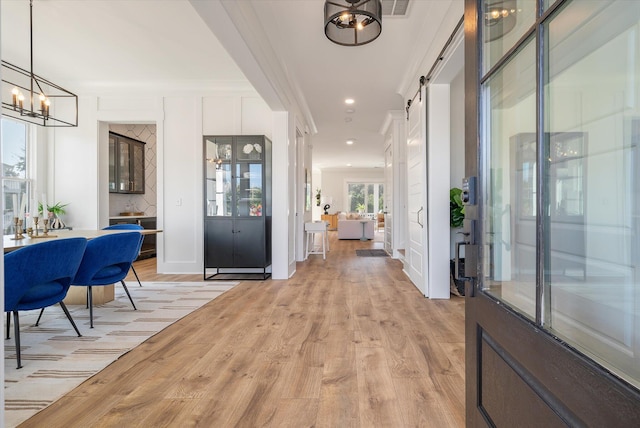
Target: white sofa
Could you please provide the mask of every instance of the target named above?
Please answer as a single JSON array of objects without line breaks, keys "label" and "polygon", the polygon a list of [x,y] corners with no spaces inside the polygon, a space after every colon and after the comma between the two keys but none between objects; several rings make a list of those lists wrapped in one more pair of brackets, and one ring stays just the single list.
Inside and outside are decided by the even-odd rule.
[{"label": "white sofa", "polygon": [[363,219],[354,219],[353,216],[350,220],[345,213],[340,213],[338,216],[338,224],[337,228],[338,232],[338,239],[360,239],[363,235],[363,223],[364,221],[364,236],[368,239],[373,239],[374,237],[375,220]]}]

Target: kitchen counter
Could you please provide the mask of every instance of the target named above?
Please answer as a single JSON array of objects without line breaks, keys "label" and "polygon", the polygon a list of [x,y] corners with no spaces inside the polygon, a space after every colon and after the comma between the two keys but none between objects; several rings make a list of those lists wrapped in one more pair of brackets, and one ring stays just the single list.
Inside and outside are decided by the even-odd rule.
[{"label": "kitchen counter", "polygon": [[[129,215],[124,216],[115,216],[109,217],[109,225],[122,224],[137,224],[141,226],[145,229],[155,230],[157,225],[156,216],[140,215],[141,216]],[[144,238],[142,246],[138,260],[150,257],[154,257],[156,254],[156,236],[153,234]]]}]

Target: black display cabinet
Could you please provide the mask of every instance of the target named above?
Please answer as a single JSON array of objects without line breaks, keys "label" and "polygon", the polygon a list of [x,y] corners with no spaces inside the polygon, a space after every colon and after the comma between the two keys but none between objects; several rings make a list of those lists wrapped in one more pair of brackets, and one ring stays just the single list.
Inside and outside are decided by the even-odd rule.
[{"label": "black display cabinet", "polygon": [[272,145],[270,140],[264,136],[203,136],[204,150],[204,279],[266,279],[271,275],[266,271],[271,264],[271,230],[272,214],[271,210],[272,188]]}]

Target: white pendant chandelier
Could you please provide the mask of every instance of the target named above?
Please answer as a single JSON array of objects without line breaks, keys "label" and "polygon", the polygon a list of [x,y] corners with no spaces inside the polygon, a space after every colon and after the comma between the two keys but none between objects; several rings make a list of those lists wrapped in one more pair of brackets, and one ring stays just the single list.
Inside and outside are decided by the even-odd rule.
[{"label": "white pendant chandelier", "polygon": [[30,0],[30,69],[26,70],[3,60],[1,61],[2,69],[2,115],[23,121],[46,127],[76,127],[78,122],[78,99],[76,95],[57,85],[33,73],[33,0]]},{"label": "white pendant chandelier", "polygon": [[380,0],[326,0],[324,11],[324,27],[327,38],[333,42],[345,46],[357,46],[369,43],[376,39],[381,34],[382,6]]}]

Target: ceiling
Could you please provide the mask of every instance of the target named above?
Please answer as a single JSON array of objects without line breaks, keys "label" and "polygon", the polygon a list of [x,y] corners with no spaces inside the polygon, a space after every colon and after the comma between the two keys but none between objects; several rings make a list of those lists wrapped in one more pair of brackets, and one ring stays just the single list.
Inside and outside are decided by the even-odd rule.
[{"label": "ceiling", "polygon": [[[383,167],[384,141],[380,131],[390,110],[403,110],[406,104],[405,94],[417,91],[419,75],[425,74],[448,37],[462,14],[462,0],[410,0],[405,16],[383,16],[381,36],[370,44],[357,47],[344,47],[330,42],[323,33],[323,0],[34,0],[34,71],[80,95],[98,90],[154,90],[173,87],[208,87],[243,90],[252,86],[232,57],[234,52],[222,33],[227,27],[207,25],[196,9],[199,3],[218,3],[228,10],[241,7],[246,16],[248,10],[255,19],[252,25],[237,28],[242,38],[259,38],[261,45],[270,47],[262,53],[262,63],[271,62],[284,72],[287,81],[294,89],[295,102],[305,110],[312,142],[314,168]],[[2,59],[28,69],[29,13],[28,0],[2,0],[1,5],[1,23]],[[402,0],[384,0],[385,8]],[[352,106],[345,105],[344,100],[349,97],[356,101]],[[352,146],[345,143],[348,139],[356,140]]]}]

